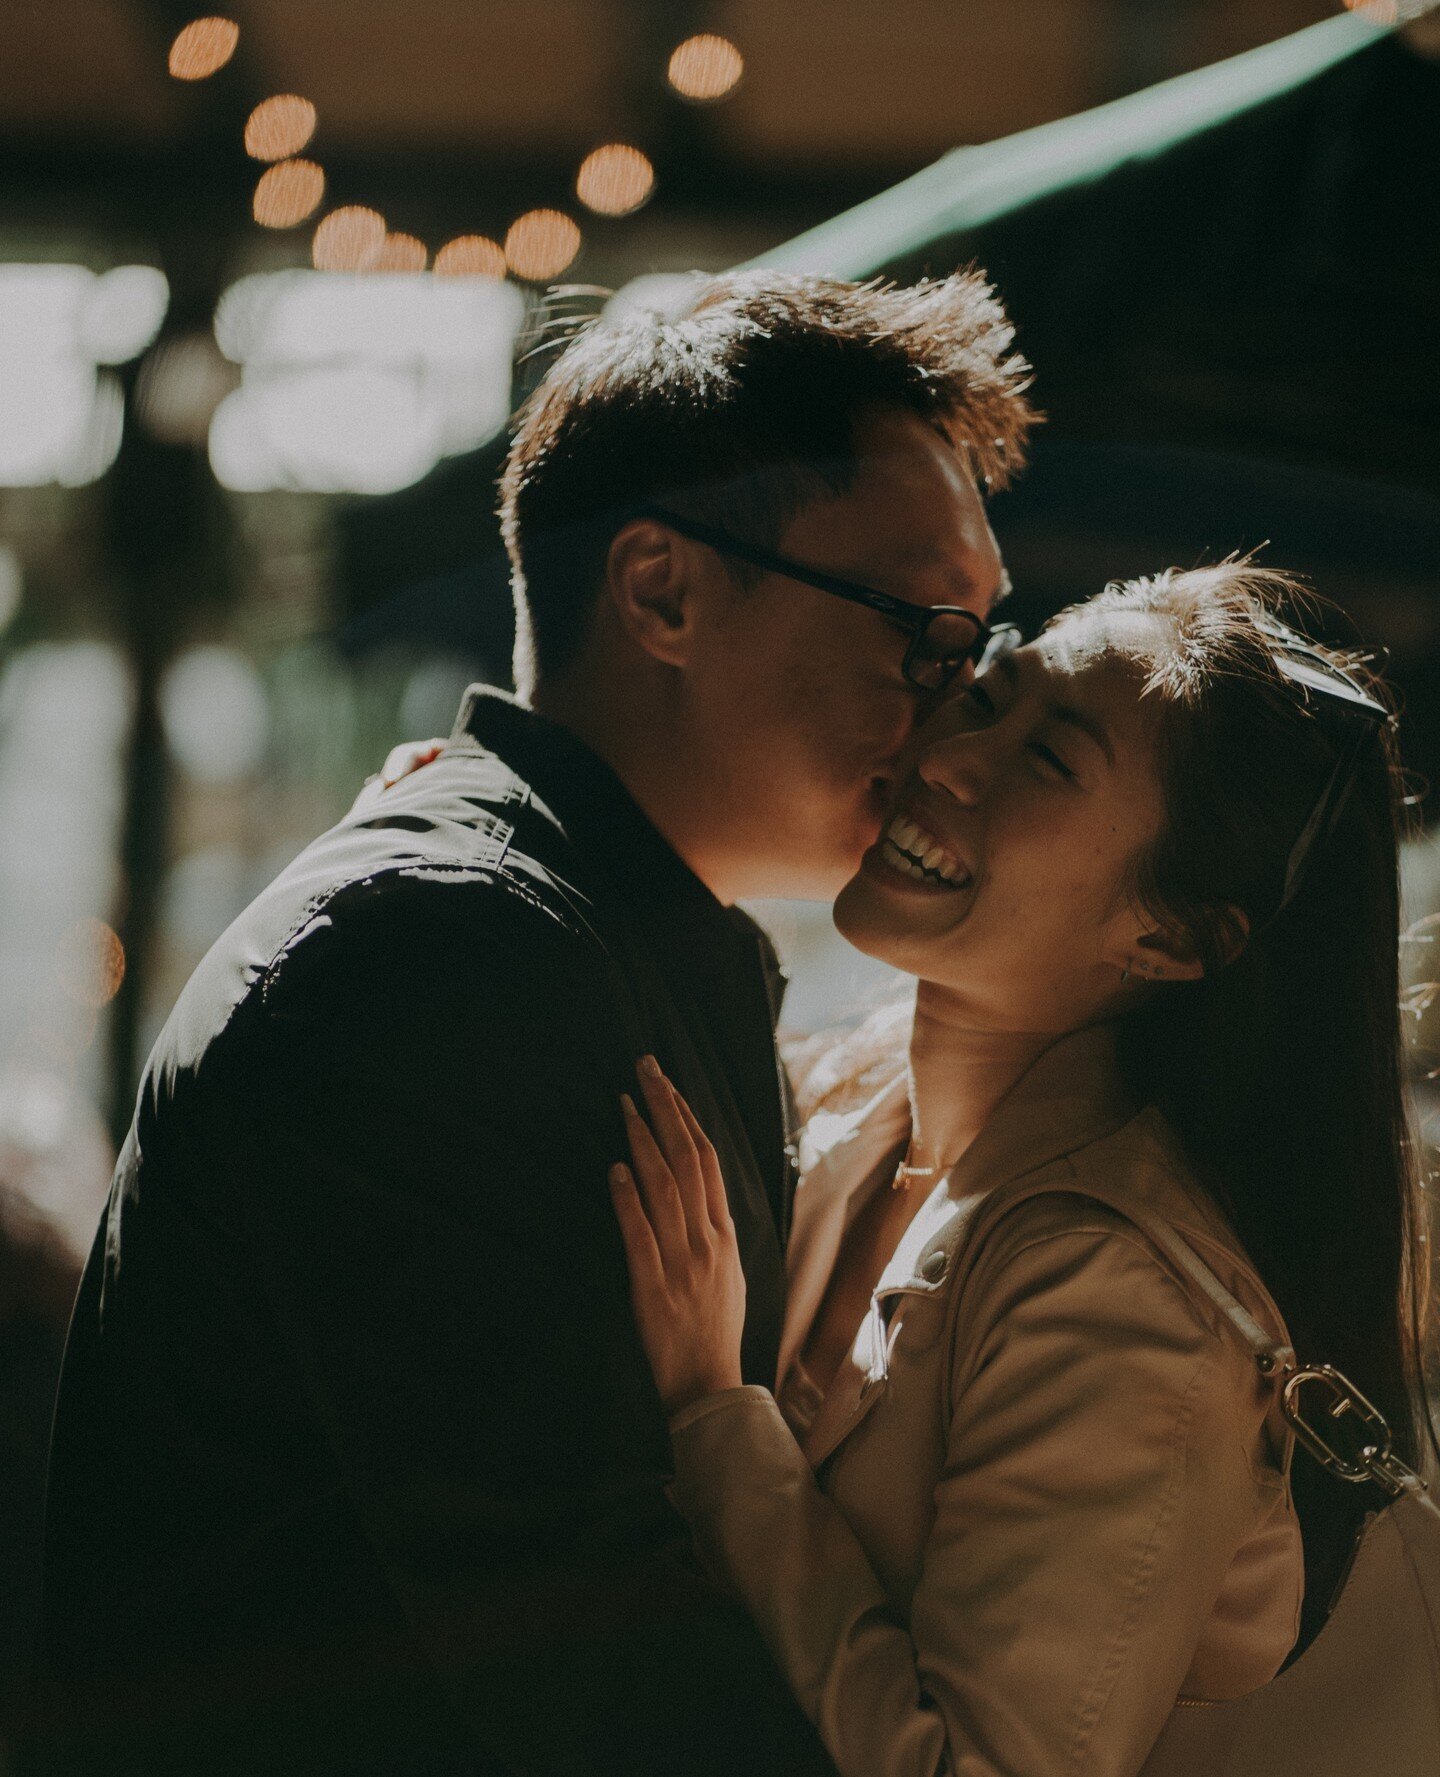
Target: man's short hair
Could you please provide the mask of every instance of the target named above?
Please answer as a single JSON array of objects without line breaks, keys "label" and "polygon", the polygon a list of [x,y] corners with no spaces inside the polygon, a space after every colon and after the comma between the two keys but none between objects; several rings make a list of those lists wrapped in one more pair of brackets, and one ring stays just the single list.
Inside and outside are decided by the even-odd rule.
[{"label": "man's short hair", "polygon": [[817,498],[843,493],[856,475],[856,423],[878,410],[908,411],[944,430],[985,484],[1001,487],[1020,465],[1034,412],[1025,398],[1030,366],[1011,350],[1014,332],[992,287],[974,270],[908,286],[756,271],[697,281],[695,298],[680,315],[635,311],[594,321],[564,348],[524,409],[502,478],[501,522],[511,565],[517,617],[517,680],[555,673],[572,661],[585,640],[613,537],[638,507],[655,501],[773,547],[795,513]]}]

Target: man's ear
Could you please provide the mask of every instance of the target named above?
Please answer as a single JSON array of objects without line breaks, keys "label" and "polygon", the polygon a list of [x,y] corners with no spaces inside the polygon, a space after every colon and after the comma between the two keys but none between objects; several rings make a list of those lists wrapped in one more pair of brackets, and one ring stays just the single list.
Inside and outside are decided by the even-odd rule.
[{"label": "man's ear", "polygon": [[701,568],[699,547],[657,521],[639,518],[624,525],[612,540],[606,562],[606,594],[625,631],[644,652],[664,664],[681,668],[687,663],[693,641],[695,610],[694,586]]},{"label": "man's ear", "polygon": [[[1133,978],[1155,981],[1191,981],[1203,978],[1206,972],[1201,958],[1190,939],[1171,931],[1158,928],[1139,932],[1113,960]],[[1249,919],[1239,908],[1231,906],[1225,910],[1222,941],[1222,966],[1227,966],[1243,951],[1249,935]]]}]

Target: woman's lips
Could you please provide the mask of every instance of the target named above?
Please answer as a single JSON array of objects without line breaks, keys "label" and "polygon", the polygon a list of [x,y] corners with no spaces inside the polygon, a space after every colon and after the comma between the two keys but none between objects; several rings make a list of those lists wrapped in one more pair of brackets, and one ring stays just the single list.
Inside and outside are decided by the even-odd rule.
[{"label": "woman's lips", "polygon": [[879,856],[890,869],[918,883],[926,883],[944,891],[956,892],[968,889],[973,884],[973,873],[969,866],[936,836],[912,817],[902,812],[891,819],[879,843]]}]

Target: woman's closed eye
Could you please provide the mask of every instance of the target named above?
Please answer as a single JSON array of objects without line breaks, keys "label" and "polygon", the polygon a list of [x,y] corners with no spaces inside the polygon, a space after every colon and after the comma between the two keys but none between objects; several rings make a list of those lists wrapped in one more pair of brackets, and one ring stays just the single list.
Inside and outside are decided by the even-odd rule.
[{"label": "woman's closed eye", "polygon": [[1028,743],[1030,752],[1041,760],[1047,768],[1054,771],[1070,782],[1078,781],[1077,773],[1066,764],[1050,747],[1039,741],[1032,741]]},{"label": "woman's closed eye", "polygon": [[[994,719],[999,713],[997,706],[983,680],[976,680],[966,687],[959,701],[977,716],[987,721]],[[1047,774],[1053,774],[1069,782],[1078,782],[1078,775],[1058,753],[1042,741],[1032,740],[1026,744],[1029,752],[1042,764]]]}]

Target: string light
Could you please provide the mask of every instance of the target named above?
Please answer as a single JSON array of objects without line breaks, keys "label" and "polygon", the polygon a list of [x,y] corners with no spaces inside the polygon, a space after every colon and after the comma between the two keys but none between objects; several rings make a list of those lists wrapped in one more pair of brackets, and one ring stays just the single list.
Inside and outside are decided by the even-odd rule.
[{"label": "string light", "polygon": [[468,235],[452,239],[439,249],[435,258],[433,270],[439,276],[504,278],[506,271],[505,251],[498,243],[484,236]]},{"label": "string light", "polygon": [[597,148],[583,162],[577,174],[576,189],[578,197],[589,208],[599,214],[614,217],[627,215],[640,208],[653,193],[655,182],[654,166],[641,151],[629,145],[614,143]]},{"label": "string light", "polygon": [[310,140],[315,130],[317,118],[314,104],[298,95],[284,94],[265,99],[253,109],[245,125],[244,144],[247,154],[258,161],[278,161],[297,154]]},{"label": "string light", "polygon": [[238,42],[239,26],[233,21],[219,16],[209,16],[192,21],[178,33],[169,50],[168,70],[177,79],[192,81],[207,78],[231,60]]},{"label": "string light", "polygon": [[312,246],[312,259],[316,270],[354,272],[368,269],[381,252],[386,239],[386,224],[378,212],[363,206],[346,206],[331,212],[317,227]]},{"label": "string light", "polygon": [[325,181],[322,169],[314,162],[296,159],[283,161],[267,169],[258,182],[254,195],[252,209],[255,220],[263,226],[279,229],[291,227],[306,219],[317,209],[323,197]]},{"label": "string light", "polygon": [[99,919],[86,918],[69,927],[60,942],[58,957],[61,984],[66,994],[84,1006],[99,1008],[114,998],[124,978],[126,958],[121,940],[111,927]]},{"label": "string light", "polygon": [[743,56],[734,43],[721,36],[705,33],[686,39],[672,52],[667,71],[670,84],[682,96],[695,102],[710,102],[726,96],[740,80],[744,67]]},{"label": "string light", "polygon": [[554,209],[537,209],[524,214],[513,223],[507,233],[504,246],[505,256],[511,270],[517,277],[534,282],[542,282],[560,275],[574,260],[581,244],[580,230],[571,218]]},{"label": "string light", "polygon": [[368,264],[365,269],[378,272],[400,272],[417,273],[425,270],[429,252],[423,242],[413,235],[398,233],[387,233],[376,256]]}]

